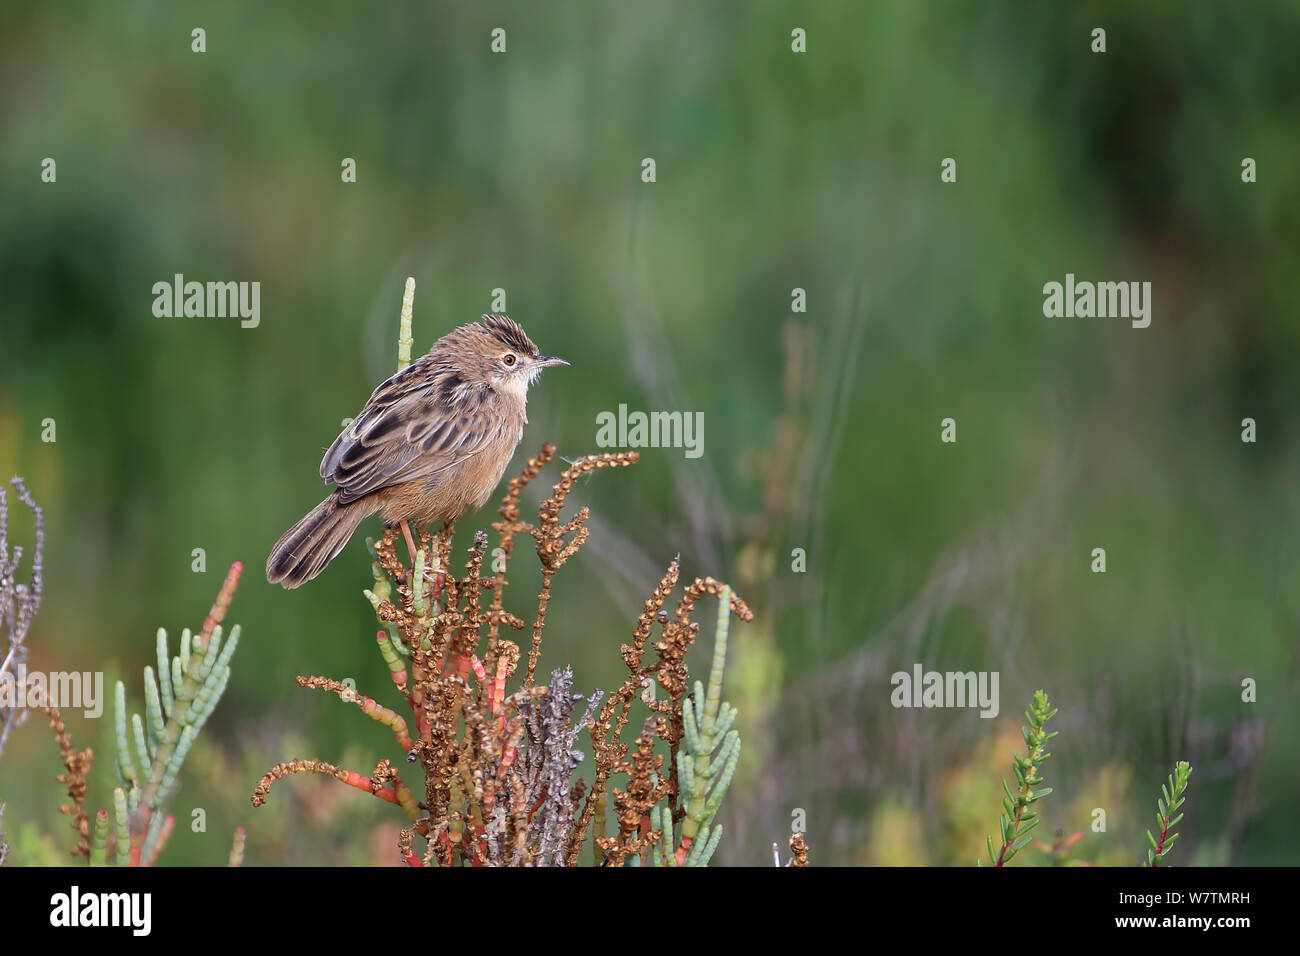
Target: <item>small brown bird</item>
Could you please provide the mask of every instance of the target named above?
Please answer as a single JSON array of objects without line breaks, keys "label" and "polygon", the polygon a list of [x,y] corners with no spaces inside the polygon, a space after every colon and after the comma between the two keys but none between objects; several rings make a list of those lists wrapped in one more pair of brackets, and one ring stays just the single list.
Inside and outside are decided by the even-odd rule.
[{"label": "small brown bird", "polygon": [[363,519],[379,511],[386,526],[401,525],[409,537],[409,525],[423,526],[435,520],[453,522],[481,506],[490,498],[522,436],[526,415],[527,390],[545,367],[570,364],[561,359],[541,354],[521,327],[505,315],[487,314],[480,322],[459,327],[438,340],[425,355],[378,386],[355,420],[337,437],[321,461],[320,476],[339,487],[277,541],[267,561],[267,580],[293,589],[315,577],[339,554]]}]

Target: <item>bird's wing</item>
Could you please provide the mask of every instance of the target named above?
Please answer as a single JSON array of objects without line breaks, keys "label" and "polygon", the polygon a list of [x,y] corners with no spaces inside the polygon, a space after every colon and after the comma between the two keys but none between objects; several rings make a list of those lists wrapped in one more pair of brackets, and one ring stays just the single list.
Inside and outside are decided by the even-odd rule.
[{"label": "bird's wing", "polygon": [[500,432],[502,422],[484,412],[485,404],[471,399],[452,404],[447,393],[434,382],[427,355],[378,386],[360,414],[336,439],[321,461],[321,477],[339,486],[339,501],[342,505],[384,488],[419,478],[433,478],[437,473],[484,450]]}]

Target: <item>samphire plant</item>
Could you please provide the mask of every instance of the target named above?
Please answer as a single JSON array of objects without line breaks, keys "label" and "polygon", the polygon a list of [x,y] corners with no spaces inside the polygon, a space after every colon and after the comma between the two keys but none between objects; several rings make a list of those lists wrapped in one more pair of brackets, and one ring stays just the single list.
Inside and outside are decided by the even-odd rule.
[{"label": "samphire plant", "polygon": [[[221,625],[238,583],[243,564],[234,563],[198,633],[183,629],[177,655],[171,656],[166,630],[158,629],[155,645],[157,668],[144,667],[145,712],[128,714],[125,683],[117,681],[114,696],[115,764],[120,784],[113,789],[110,807],[95,812],[93,829],[86,808],[89,775],[94,757],[93,749],[76,750],[57,704],[44,695],[43,683],[24,680],[28,698],[41,697],[66,770],[57,778],[66,788],[71,803],[60,807],[60,813],[69,816],[78,840],[70,850],[73,857],[86,857],[90,865],[151,865],[157,860],[174,828],[174,817],[166,812],[182,766],[200,732],[222,696],[230,676],[230,663],[239,640],[238,625],[225,636]],[[19,498],[34,514],[36,530],[30,582],[16,582],[22,547],[9,548],[7,500],[0,489],[0,627],[6,635],[0,677],[5,687],[14,688],[16,678],[9,668],[24,661],[24,640],[41,601],[44,533],[43,516],[20,479],[13,479]],[[0,745],[25,709],[0,708]],[[238,828],[229,861],[237,865],[243,856],[244,832]],[[0,863],[4,862],[8,849],[0,836]]]},{"label": "samphire plant", "polygon": [[[326,774],[402,808],[410,822],[398,837],[397,854],[408,865],[577,865],[587,846],[600,865],[706,865],[719,844],[723,828],[714,821],[741,754],[734,709],[721,700],[730,615],[751,621],[752,611],[728,586],[709,577],[691,579],[670,611],[670,600],[679,583],[680,561],[674,558],[638,616],[630,641],[620,647],[628,675],[612,693],[575,694],[572,668],[558,668],[542,681],[537,671],[555,576],[588,539],[588,507],[564,517],[565,501],[578,480],[594,471],[627,467],[639,460],[636,452],[591,455],[571,461],[542,502],[535,522],[521,518],[520,497],[556,453],[548,443],[510,483],[492,530],[498,535],[489,574],[483,573],[489,535],[479,530],[464,553],[464,574],[452,573],[454,528],[417,529],[404,564],[396,528],[371,543],[373,584],[363,592],[380,621],[376,645],[409,718],[329,677],[299,676],[300,686],[331,692],[391,728],[407,764],[418,765],[424,779],[419,797],[386,758],[367,775],[312,758],[287,761],[270,768],[252,795],[254,806],[263,805],[275,781],[300,772]],[[507,567],[520,537],[533,541],[543,579],[531,625],[506,609]],[[690,680],[685,657],[701,631],[692,614],[705,594],[719,599],[713,659],[708,684]],[[409,363],[413,280],[408,280],[402,311],[398,368]],[[630,747],[623,735],[638,702],[648,713]],[[591,783],[577,772],[592,757]]]}]

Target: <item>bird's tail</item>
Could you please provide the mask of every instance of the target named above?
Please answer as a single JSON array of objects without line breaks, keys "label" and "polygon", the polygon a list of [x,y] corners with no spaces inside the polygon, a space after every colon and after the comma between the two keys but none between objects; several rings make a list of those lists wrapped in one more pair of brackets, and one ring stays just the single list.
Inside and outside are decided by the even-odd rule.
[{"label": "bird's tail", "polygon": [[340,505],[334,492],[285,533],[274,546],[267,560],[267,580],[272,583],[280,582],[286,589],[293,589],[317,576],[342,550],[363,519],[376,512],[381,505],[371,497]]}]

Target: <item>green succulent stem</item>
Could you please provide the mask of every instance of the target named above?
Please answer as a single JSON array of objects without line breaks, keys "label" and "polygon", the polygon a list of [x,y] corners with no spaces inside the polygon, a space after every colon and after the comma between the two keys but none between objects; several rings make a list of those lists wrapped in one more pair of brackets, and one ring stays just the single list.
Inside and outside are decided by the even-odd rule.
[{"label": "green succulent stem", "polygon": [[721,589],[712,661],[707,689],[697,680],[693,697],[683,701],[683,747],[678,753],[678,775],[680,791],[685,798],[686,815],[681,824],[682,861],[690,865],[706,865],[720,837],[721,827],[710,827],[735,772],[738,761],[741,741],[737,731],[730,729],[736,715],[735,708],[721,700],[730,619],[731,589],[725,584]]},{"label": "green succulent stem", "polygon": [[415,281],[413,277],[408,277],[405,284],[399,324],[398,359],[398,372],[411,365],[411,350],[414,343],[412,331],[413,307],[413,300],[415,288]]}]

